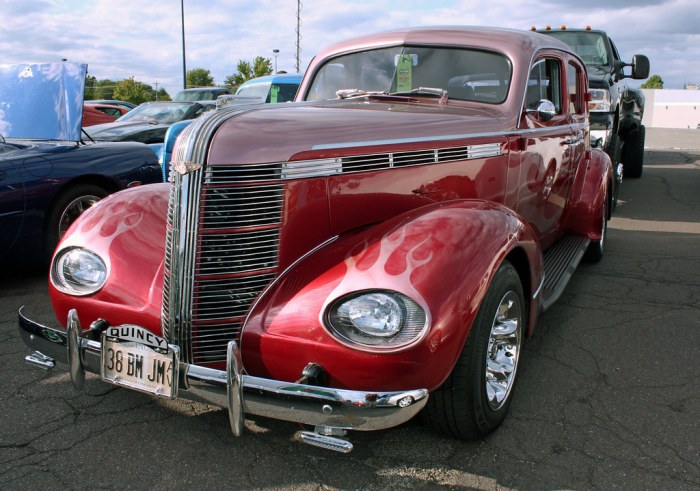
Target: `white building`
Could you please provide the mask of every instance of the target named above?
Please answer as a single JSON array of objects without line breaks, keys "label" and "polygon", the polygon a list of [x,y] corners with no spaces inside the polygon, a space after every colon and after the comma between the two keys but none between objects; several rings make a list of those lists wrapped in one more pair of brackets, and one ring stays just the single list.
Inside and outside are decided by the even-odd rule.
[{"label": "white building", "polygon": [[649,89],[644,89],[645,98],[645,108],[643,118],[643,124],[648,127],[671,128],[683,128],[700,129],[700,90]]}]

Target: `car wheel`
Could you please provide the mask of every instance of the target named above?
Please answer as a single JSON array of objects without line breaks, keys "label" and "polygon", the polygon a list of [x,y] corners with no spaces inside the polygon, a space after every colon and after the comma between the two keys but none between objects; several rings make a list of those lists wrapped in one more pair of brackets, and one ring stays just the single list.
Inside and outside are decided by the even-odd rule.
[{"label": "car wheel", "polygon": [[644,149],[645,139],[645,126],[641,124],[638,131],[633,133],[625,142],[622,148],[622,159],[626,176],[632,178],[638,178],[642,176],[643,170]]},{"label": "car wheel", "polygon": [[86,210],[91,206],[109,194],[106,190],[98,186],[89,184],[81,184],[67,190],[60,194],[52,206],[51,210],[47,217],[45,238],[46,256],[50,258],[59,240],[65,233],[71,224]]},{"label": "car wheel", "polygon": [[462,351],[452,372],[442,386],[432,393],[423,414],[429,425],[448,436],[470,440],[482,438],[496,429],[505,419],[512,398],[521,348],[527,311],[520,279],[514,267],[505,260],[497,271],[481,305]]},{"label": "car wheel", "polygon": [[[619,186],[622,181],[623,177],[619,164],[622,162],[622,157],[621,142],[618,134],[612,132],[604,150],[610,158],[612,163],[613,174],[614,176],[612,194],[612,200],[613,210],[616,207],[619,194]],[[621,168],[626,172],[626,167]]]},{"label": "car wheel", "polygon": [[584,261],[588,263],[596,263],[600,261],[603,256],[605,243],[607,236],[608,216],[609,218],[608,207],[608,196],[606,195],[604,199],[606,204],[602,208],[602,216],[600,217],[601,225],[601,229],[600,238],[597,240],[592,240],[589,244],[583,258]]}]

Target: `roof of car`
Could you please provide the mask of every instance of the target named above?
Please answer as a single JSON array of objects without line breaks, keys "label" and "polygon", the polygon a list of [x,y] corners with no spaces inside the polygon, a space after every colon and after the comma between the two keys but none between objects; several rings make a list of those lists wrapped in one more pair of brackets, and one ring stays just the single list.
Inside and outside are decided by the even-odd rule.
[{"label": "roof of car", "polygon": [[568,49],[567,45],[549,36],[545,36],[536,32],[504,28],[473,26],[429,26],[408,28],[386,31],[359,37],[335,44],[320,52],[316,59],[323,59],[326,55],[359,49],[403,44],[471,46],[489,48],[507,53],[519,50],[533,51],[539,48],[552,47]]},{"label": "roof of car", "polygon": [[296,73],[294,74],[274,74],[255,78],[248,80],[240,86],[249,85],[260,83],[290,84],[299,84],[303,78],[303,74]]}]

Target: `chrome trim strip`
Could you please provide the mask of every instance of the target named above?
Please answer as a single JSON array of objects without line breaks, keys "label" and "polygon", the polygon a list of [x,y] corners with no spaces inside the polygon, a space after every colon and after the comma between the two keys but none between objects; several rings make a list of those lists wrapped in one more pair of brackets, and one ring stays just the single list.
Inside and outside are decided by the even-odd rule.
[{"label": "chrome trim strip", "polygon": [[541,276],[541,278],[540,283],[535,292],[534,292],[531,297],[533,301],[534,300],[538,297],[539,297],[542,291],[545,281],[545,277],[544,272]]},{"label": "chrome trim strip", "polygon": [[[358,391],[308,385],[268,379],[242,374],[240,365],[236,366],[240,358],[240,353],[235,343],[228,343],[229,370],[219,370],[193,365],[180,361],[177,396],[218,406],[229,410],[232,429],[235,434],[237,428],[242,430],[244,414],[258,415],[303,424],[366,431],[384,429],[396,426],[412,418],[426,405],[429,395],[427,389],[420,389],[401,391]],[[68,351],[78,354],[79,370],[100,374],[101,343],[78,336],[74,341],[64,329],[45,326],[28,319],[20,308],[19,315],[19,330],[25,344],[32,349],[63,363],[68,363]],[[74,321],[77,331],[84,335],[75,315]],[[404,406],[410,396],[411,405]]]},{"label": "chrome trim strip", "polygon": [[[404,138],[396,139],[375,140],[322,144],[313,146],[311,150],[324,150],[361,147],[367,146],[400,144],[467,139],[497,137],[505,137],[525,135],[534,135],[538,133],[550,132],[553,128],[535,128],[533,129],[518,129],[506,131],[442,135],[427,137]],[[560,128],[581,129],[589,126],[585,123],[572,123],[558,126]]]}]

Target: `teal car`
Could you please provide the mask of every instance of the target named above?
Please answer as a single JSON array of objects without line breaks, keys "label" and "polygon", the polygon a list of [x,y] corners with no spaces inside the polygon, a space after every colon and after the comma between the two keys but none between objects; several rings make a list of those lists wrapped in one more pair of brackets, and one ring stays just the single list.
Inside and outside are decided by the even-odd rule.
[{"label": "teal car", "polygon": [[273,103],[289,102],[293,101],[303,76],[302,74],[277,74],[252,79],[245,82],[239,87],[236,93],[237,96],[243,96],[260,99],[260,102]]}]

